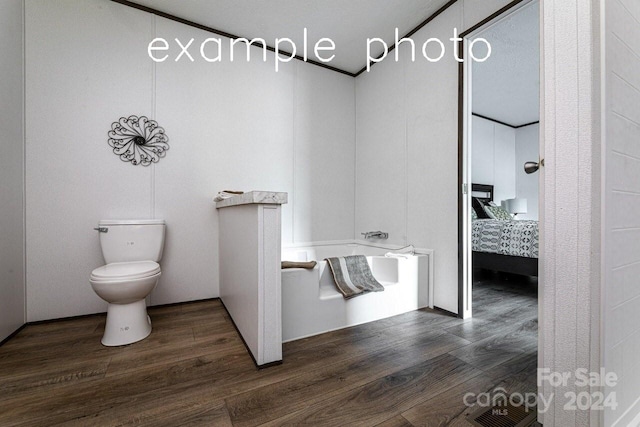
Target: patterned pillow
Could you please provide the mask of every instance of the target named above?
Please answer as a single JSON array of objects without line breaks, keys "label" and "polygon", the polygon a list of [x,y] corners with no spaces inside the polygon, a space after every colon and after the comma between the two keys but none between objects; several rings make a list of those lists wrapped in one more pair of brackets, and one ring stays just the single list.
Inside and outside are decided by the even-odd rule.
[{"label": "patterned pillow", "polygon": [[471,209],[471,216],[472,220],[474,220],[478,219],[478,216],[476,211],[474,210],[476,209]]},{"label": "patterned pillow", "polygon": [[509,213],[500,206],[493,206],[485,205],[484,208],[487,213],[492,219],[501,220],[511,220],[513,219]]},{"label": "patterned pillow", "polygon": [[476,211],[475,212],[479,219],[490,219],[490,218],[484,208],[484,203],[479,200],[478,198],[474,197],[472,197],[472,209]]}]

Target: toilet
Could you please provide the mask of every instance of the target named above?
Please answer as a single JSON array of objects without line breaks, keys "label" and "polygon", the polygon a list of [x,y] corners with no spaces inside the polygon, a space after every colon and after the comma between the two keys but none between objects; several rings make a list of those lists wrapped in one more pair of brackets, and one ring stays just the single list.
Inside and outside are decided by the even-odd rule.
[{"label": "toilet", "polygon": [[155,287],[161,274],[159,262],[163,252],[166,225],[164,220],[102,220],[96,229],[99,233],[100,244],[106,265],[94,269],[90,276],[90,283],[97,295],[108,303],[105,330],[101,343],[106,346],[120,346],[130,344],[146,338],[152,331],[150,318],[147,314],[145,299]]}]

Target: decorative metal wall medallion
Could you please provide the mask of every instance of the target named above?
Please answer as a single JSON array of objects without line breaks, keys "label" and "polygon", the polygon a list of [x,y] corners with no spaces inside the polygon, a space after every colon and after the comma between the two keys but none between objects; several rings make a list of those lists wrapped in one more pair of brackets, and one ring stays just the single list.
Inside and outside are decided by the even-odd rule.
[{"label": "decorative metal wall medallion", "polygon": [[132,115],[128,117],[121,117],[118,122],[112,123],[111,129],[108,133],[109,138],[108,143],[113,148],[113,152],[120,157],[121,161],[130,162],[134,165],[139,165],[147,166],[152,163],[157,163],[159,159],[165,156],[166,152],[169,148],[168,139],[163,128],[158,126],[157,122],[149,119],[145,116],[139,116]]}]

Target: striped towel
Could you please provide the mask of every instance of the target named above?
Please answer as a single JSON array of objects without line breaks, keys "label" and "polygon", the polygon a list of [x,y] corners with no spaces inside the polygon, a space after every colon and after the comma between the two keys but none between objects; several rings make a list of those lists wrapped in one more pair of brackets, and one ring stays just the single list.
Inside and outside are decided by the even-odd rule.
[{"label": "striped towel", "polygon": [[370,269],[365,256],[359,255],[353,256],[327,258],[326,260],[331,269],[337,289],[342,293],[345,299],[347,299],[373,291],[374,292],[384,291],[384,287],[375,279]]}]

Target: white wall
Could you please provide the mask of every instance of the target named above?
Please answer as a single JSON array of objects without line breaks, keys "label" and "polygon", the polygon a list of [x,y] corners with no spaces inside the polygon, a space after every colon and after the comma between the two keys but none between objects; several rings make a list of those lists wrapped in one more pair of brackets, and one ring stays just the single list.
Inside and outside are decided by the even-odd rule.
[{"label": "white wall", "polygon": [[25,323],[24,237],[24,148],[23,37],[24,33],[23,4],[22,0],[5,0],[0,3],[0,79],[0,181],[0,246],[0,342]]},{"label": "white wall", "polygon": [[640,4],[637,0],[613,0],[605,2],[604,46],[605,62],[605,109],[604,113],[606,145],[604,152],[605,181],[604,272],[604,305],[603,310],[604,332],[604,367],[618,375],[619,382],[616,388],[607,388],[607,392],[616,392],[619,408],[605,411],[604,425],[615,426],[637,425],[640,412],[640,316],[640,287],[637,280],[640,274],[640,150]]},{"label": "white wall", "polygon": [[478,117],[473,116],[472,125],[472,183],[494,185],[494,201],[499,205],[501,201],[516,197],[516,129]]},{"label": "white wall", "polygon": [[[27,279],[28,317],[30,321],[104,311],[106,304],[93,293],[87,278],[92,269],[103,264],[98,239],[92,229],[101,218],[165,218],[168,225],[162,279],[151,297],[152,305],[218,296],[217,215],[211,198],[222,189],[288,191],[290,204],[283,206],[283,243],[353,239],[355,124],[354,79],[295,60],[275,72],[272,53],[267,63],[257,59],[261,51],[254,47],[252,62],[208,63],[198,57],[198,44],[214,35],[111,2],[99,0],[28,0],[26,9],[27,101]],[[107,130],[120,116],[133,114],[154,117],[169,136],[170,151],[159,163],[146,168],[121,162],[107,144]],[[157,65],[147,57],[147,45],[156,35],[171,41],[170,59]],[[191,50],[197,61],[173,60],[180,50],[173,41],[176,37],[185,43],[192,37],[196,39]]]},{"label": "white wall", "polygon": [[400,61],[395,63],[393,54],[356,78],[356,218],[355,231],[357,236],[363,231],[380,230],[390,232],[389,244],[410,244],[435,250],[435,305],[455,313],[458,309],[458,272],[457,203],[458,191],[457,176],[458,63],[454,60],[451,42],[447,43],[447,54],[440,62],[431,63],[420,57],[421,45],[432,36],[448,42],[455,26],[460,32],[472,26],[507,4],[509,0],[460,0],[411,37],[417,45],[416,62],[411,62],[407,44],[400,45]]},{"label": "white wall", "polygon": [[517,197],[527,199],[527,214],[518,214],[517,218],[524,220],[538,220],[539,202],[539,183],[540,173],[528,174],[524,173],[524,164],[528,161],[538,161],[540,156],[539,141],[539,134],[540,128],[539,124],[535,124],[516,129],[515,152],[515,164],[516,192]]},{"label": "white wall", "polygon": [[537,419],[546,427],[583,427],[600,425],[599,421],[602,411],[580,409],[568,411],[565,407],[577,393],[594,393],[601,390],[597,387],[582,387],[575,378],[576,368],[598,373],[601,366],[600,353],[600,252],[601,242],[600,131],[599,12],[598,1],[545,0],[540,3],[542,24],[541,41],[544,48],[542,53],[541,142],[541,153],[546,165],[539,171],[542,184],[540,197],[544,200],[540,216],[539,347],[539,365],[555,373],[568,373],[571,377],[565,384],[555,387],[545,381],[540,391],[551,406]]}]

